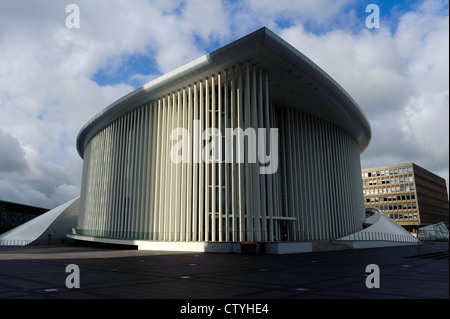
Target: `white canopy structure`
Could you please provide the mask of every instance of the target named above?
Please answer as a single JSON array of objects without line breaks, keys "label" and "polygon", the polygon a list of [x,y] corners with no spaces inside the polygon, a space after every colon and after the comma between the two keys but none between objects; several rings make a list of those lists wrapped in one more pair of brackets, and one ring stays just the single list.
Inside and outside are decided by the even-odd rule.
[{"label": "white canopy structure", "polygon": [[0,235],[0,246],[24,246],[37,241],[48,243],[61,243],[66,237],[67,232],[73,227],[76,227],[78,212],[78,202],[79,196],[19,226],[5,233]]}]

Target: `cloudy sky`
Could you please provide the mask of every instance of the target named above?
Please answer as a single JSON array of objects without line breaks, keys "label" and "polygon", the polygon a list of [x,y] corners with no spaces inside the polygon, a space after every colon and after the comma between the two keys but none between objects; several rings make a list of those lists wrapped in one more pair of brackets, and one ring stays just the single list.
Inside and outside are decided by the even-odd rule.
[{"label": "cloudy sky", "polygon": [[[98,112],[122,96],[165,73],[264,26],[269,28],[301,51],[330,75],[356,100],[371,123],[373,136],[370,145],[361,158],[362,168],[413,162],[445,178],[448,186],[449,168],[449,1],[429,0],[421,1],[289,0],[259,0],[237,1],[203,0],[150,1],[138,0],[0,0],[0,199],[51,208],[63,203],[79,195],[81,180],[82,161],[75,148],[76,137],[82,126]],[[371,3],[379,5],[380,28],[366,28],[366,6]],[[66,12],[66,5],[76,4],[80,11],[80,28],[67,28],[66,19],[71,13]]]}]

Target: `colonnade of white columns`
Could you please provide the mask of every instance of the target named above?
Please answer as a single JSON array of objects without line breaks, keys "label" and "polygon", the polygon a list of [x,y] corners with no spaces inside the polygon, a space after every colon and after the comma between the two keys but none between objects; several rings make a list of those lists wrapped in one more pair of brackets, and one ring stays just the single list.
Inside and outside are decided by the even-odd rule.
[{"label": "colonnade of white columns", "polygon": [[[272,197],[267,194],[272,188],[272,176],[259,174],[259,163],[248,163],[248,152],[257,152],[247,148],[248,142],[243,136],[237,136],[232,142],[232,158],[236,159],[244,153],[245,163],[225,163],[225,153],[220,159],[204,161],[204,147],[214,139],[220,139],[218,145],[225,151],[225,135],[210,135],[205,140],[200,135],[208,128],[216,128],[223,133],[225,128],[270,128],[270,112],[267,74],[248,65],[223,71],[166,95],[154,102],[139,108],[116,120],[91,139],[85,150],[80,218],[78,228],[93,236],[99,236],[174,241],[214,241],[273,240],[273,212]],[[174,163],[170,156],[175,141],[170,140],[171,132],[176,128],[185,128],[189,133],[189,140],[183,139],[183,151],[188,154],[182,163]],[[241,137],[245,145],[238,145]]]},{"label": "colonnade of white columns", "polygon": [[[142,239],[168,241],[273,241],[282,239],[282,232],[287,234],[289,240],[304,240],[327,239],[354,232],[360,225],[358,211],[364,212],[361,183],[358,144],[347,133],[328,123],[291,108],[275,108],[269,99],[268,73],[247,64],[221,71],[206,78],[194,80],[190,85],[178,89],[117,119],[97,133],[88,143],[85,149],[78,229],[84,235],[129,239]],[[260,174],[261,163],[249,163],[249,153],[258,151],[249,148],[248,137],[243,138],[239,129],[235,140],[227,141],[223,131],[227,128],[253,128],[266,128],[265,134],[256,134],[256,139],[263,139],[267,151],[277,142],[277,157],[279,168],[274,174]],[[216,140],[223,155],[209,162],[203,159],[205,147]],[[170,158],[175,143],[182,143],[183,161],[177,164]],[[188,139],[171,140],[172,133],[175,128],[184,128],[188,134]],[[208,128],[217,128],[221,135],[213,132],[204,139],[200,135]],[[279,128],[279,139],[275,140],[269,134],[269,128]],[[225,153],[227,143],[231,143],[231,154]],[[232,155],[232,164],[225,161],[227,155]],[[244,154],[244,163],[236,162]]]}]

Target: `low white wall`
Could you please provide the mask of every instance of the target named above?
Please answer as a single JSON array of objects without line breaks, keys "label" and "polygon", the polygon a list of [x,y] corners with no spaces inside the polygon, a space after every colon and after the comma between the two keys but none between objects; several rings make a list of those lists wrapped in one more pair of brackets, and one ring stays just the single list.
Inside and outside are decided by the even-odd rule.
[{"label": "low white wall", "polygon": [[277,243],[266,243],[265,246],[265,253],[268,254],[290,254],[299,253],[312,252],[312,243],[310,242],[281,242]]},{"label": "low white wall", "polygon": [[135,244],[137,244],[139,250],[152,250],[169,251],[204,252],[227,253],[240,253],[240,248],[239,243],[222,243],[218,242],[214,243],[206,242],[174,242],[152,241],[135,241]]}]

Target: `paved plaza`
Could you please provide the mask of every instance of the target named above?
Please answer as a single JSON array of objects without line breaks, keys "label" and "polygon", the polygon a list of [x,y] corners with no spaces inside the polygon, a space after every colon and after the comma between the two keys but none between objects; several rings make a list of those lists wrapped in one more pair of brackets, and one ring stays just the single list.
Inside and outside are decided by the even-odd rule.
[{"label": "paved plaza", "polygon": [[[0,247],[0,299],[172,299],[184,300],[209,299],[236,300],[303,299],[449,299],[449,273],[448,242],[427,245],[319,252],[285,255],[257,255],[144,251],[120,249],[116,247],[52,246]],[[65,272],[68,264],[76,264],[79,269],[79,288],[67,288],[66,281],[71,272]],[[379,269],[379,288],[367,288],[366,279],[372,273],[366,272],[366,266],[374,263]]]}]

